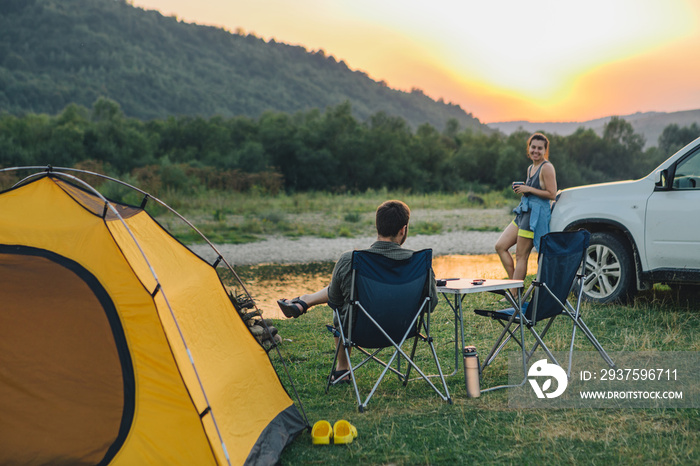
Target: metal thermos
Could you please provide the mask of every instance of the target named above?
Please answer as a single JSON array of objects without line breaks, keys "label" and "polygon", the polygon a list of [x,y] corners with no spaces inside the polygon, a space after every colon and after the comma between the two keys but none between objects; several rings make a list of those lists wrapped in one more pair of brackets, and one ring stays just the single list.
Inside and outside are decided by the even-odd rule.
[{"label": "metal thermos", "polygon": [[463,351],[463,355],[465,376],[465,382],[468,398],[475,398],[480,396],[480,384],[479,363],[478,354],[474,346],[466,346]]}]

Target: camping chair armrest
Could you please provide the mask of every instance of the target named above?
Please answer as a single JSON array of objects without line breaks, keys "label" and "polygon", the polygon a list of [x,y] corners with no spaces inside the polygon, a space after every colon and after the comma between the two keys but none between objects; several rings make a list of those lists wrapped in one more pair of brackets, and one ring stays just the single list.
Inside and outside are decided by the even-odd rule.
[{"label": "camping chair armrest", "polygon": [[534,292],[535,288],[541,286],[541,282],[533,281],[531,284],[525,291],[521,296],[521,300],[523,303],[530,300],[531,296]]}]

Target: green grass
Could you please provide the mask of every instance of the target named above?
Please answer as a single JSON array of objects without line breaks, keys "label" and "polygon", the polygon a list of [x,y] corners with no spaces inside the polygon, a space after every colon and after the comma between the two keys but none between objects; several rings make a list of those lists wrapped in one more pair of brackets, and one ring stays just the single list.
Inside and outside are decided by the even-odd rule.
[{"label": "green grass", "polygon": [[[332,464],[385,465],[488,464],[700,464],[700,414],[697,409],[516,409],[508,407],[508,391],[489,392],[476,399],[467,399],[462,374],[447,378],[454,404],[443,403],[420,379],[404,387],[392,376],[381,385],[364,413],[358,413],[354,394],[350,386],[332,387],[328,395],[323,391],[333,356],[332,338],[324,326],[332,321],[329,307],[320,306],[298,319],[274,322],[284,340],[281,347],[294,387],[290,383],[274,351],[270,353],[283,383],[293,397],[296,389],[309,421],[346,419],[358,427],[359,436],[350,446],[312,446],[309,432],[303,432],[282,454],[283,465]],[[406,201],[413,210],[437,211],[435,217],[411,222],[411,234],[433,234],[456,229],[500,230],[504,224],[499,217],[464,225],[450,219],[454,208],[506,209],[516,201],[505,193],[480,194],[480,201],[466,193],[429,195],[375,191],[357,195],[338,195],[311,193],[270,197],[219,193],[190,197],[171,194],[162,199],[188,218],[214,242],[251,242],[266,234],[311,235],[330,237],[372,234],[375,207],[384,200],[395,197]],[[585,319],[607,351],[700,351],[700,303],[697,295],[684,295],[658,285],[628,305],[584,305]],[[501,328],[495,322],[474,316],[470,309],[498,307],[494,295],[483,294],[466,297],[466,341],[485,355]],[[451,370],[454,364],[453,321],[448,306],[442,301],[435,312],[432,329],[443,368]],[[508,382],[507,358],[503,355],[484,373],[483,386],[499,385]],[[571,325],[560,319],[551,330],[547,340],[553,350],[566,350]],[[237,267],[237,272],[244,278],[269,274],[279,277],[287,268],[263,267]],[[176,222],[157,212],[158,219],[178,234]],[[590,351],[593,347],[579,334],[576,349]],[[360,386],[367,389],[370,381],[360,377]],[[293,273],[301,273],[306,264],[293,268]],[[328,275],[333,264],[327,264]]]},{"label": "green grass", "polygon": [[[427,195],[382,190],[356,194],[302,193],[287,195],[265,196],[247,193],[203,192],[192,195],[187,195],[167,190],[160,199],[190,220],[214,243],[242,243],[256,241],[267,235],[282,235],[290,237],[313,236],[328,238],[364,236],[374,235],[374,215],[377,205],[388,199],[400,199],[407,203],[412,210],[450,211],[456,208],[468,208],[477,210],[500,209],[505,213],[518,202],[509,192],[494,192],[477,195],[470,193],[431,194]],[[155,203],[151,203],[147,208],[151,214],[180,240],[186,243],[200,242],[198,235],[192,233],[186,225]],[[449,229],[444,221],[432,219],[424,221],[414,221],[411,225],[412,234],[439,234]],[[481,231],[500,231],[505,223],[502,217],[492,219],[487,217],[485,222],[469,223],[469,219],[463,219],[459,229]],[[134,203],[140,203],[140,199],[134,198],[125,200]]]},{"label": "green grass", "polygon": [[[283,464],[406,464],[599,464],[700,464],[700,417],[697,409],[509,409],[507,390],[486,393],[476,399],[467,399],[462,375],[451,376],[447,382],[455,404],[450,405],[440,400],[423,381],[417,380],[404,387],[392,376],[382,383],[363,414],[358,412],[354,393],[350,386],[332,387],[328,394],[324,393],[325,381],[333,356],[332,338],[324,328],[332,319],[328,307],[317,307],[301,318],[275,322],[283,339],[282,350],[309,421],[346,419],[357,427],[360,436],[349,446],[313,446],[308,431],[303,433],[282,453]],[[667,288],[658,287],[642,294],[630,306],[585,304],[583,311],[586,320],[607,351],[700,351],[700,302],[696,296],[679,296]],[[496,295],[485,294],[467,296],[464,302],[467,341],[485,353],[495,338],[500,327],[489,319],[474,316],[470,309],[497,306]],[[450,371],[454,363],[453,328],[450,308],[442,301],[434,314],[433,327],[441,363]],[[507,357],[502,356],[485,372],[482,387],[507,383]],[[566,350],[570,324],[561,318],[552,328],[548,340],[553,350]],[[581,335],[577,340],[576,350],[594,350]],[[283,383],[293,393],[277,361]],[[360,378],[360,386],[367,389],[370,381]]]}]

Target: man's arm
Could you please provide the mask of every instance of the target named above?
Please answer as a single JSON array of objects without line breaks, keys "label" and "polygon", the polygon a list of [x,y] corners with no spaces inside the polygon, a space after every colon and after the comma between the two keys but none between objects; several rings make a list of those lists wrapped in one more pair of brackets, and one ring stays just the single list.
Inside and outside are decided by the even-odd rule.
[{"label": "man's arm", "polygon": [[351,268],[352,262],[352,252],[345,252],[335,264],[328,290],[328,298],[329,302],[339,307],[350,301],[351,297],[350,295],[352,276],[352,272]]}]

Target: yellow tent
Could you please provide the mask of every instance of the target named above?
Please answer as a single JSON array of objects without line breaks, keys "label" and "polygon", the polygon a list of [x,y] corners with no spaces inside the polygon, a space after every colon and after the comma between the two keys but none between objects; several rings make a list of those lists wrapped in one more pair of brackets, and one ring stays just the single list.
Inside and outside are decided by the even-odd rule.
[{"label": "yellow tent", "polygon": [[141,208],[109,202],[74,179],[49,172],[0,195],[0,464],[274,464],[283,450],[307,425],[282,385],[266,353],[241,320],[214,268],[173,238]]}]

